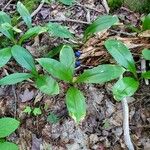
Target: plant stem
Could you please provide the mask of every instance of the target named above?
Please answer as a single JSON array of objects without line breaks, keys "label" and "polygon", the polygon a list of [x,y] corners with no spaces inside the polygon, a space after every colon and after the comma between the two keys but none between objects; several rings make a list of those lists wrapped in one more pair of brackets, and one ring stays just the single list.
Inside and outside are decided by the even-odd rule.
[{"label": "plant stem", "polygon": [[123,115],[123,123],[124,137],[125,143],[128,149],[130,150],[134,150],[134,147],[132,142],[131,139],[129,131],[129,110],[127,101],[126,96],[122,101]]}]

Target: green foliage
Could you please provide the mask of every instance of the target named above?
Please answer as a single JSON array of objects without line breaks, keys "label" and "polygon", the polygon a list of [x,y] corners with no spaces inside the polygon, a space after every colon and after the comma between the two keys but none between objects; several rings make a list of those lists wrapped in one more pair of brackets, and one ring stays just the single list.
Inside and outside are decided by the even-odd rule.
[{"label": "green foliage", "polygon": [[108,29],[112,26],[119,22],[118,17],[116,16],[105,15],[103,16],[98,17],[87,29],[86,29],[84,33],[84,39],[85,39],[89,38],[92,34],[103,31],[103,30],[107,30]]},{"label": "green foliage", "polygon": [[29,28],[33,27],[32,26],[32,21],[31,16],[29,12],[23,4],[19,1],[18,0],[17,6],[17,10],[26,24],[28,27]]},{"label": "green foliage", "polygon": [[69,69],[64,65],[58,61],[50,58],[39,58],[41,59],[37,59],[37,60],[42,67],[47,71],[54,77],[58,78],[58,79],[71,82],[73,77],[73,75],[71,69]]},{"label": "green foliage", "polygon": [[81,91],[74,87],[70,87],[68,91],[67,90],[66,99],[66,103],[69,114],[75,121],[75,122],[79,123],[86,115],[86,107],[85,98]]},{"label": "green foliage", "polygon": [[57,0],[60,2],[66,5],[71,5],[76,2],[75,1],[75,0]]},{"label": "green foliage", "polygon": [[46,75],[41,75],[43,76],[38,76],[36,80],[36,85],[40,91],[41,91],[46,94],[49,95],[59,94],[59,86],[57,82],[51,77]]},{"label": "green foliage", "polygon": [[11,50],[12,54],[12,55],[17,62],[24,68],[26,68],[26,69],[31,71],[32,72],[36,74],[36,69],[34,60],[32,56],[29,52],[29,51],[22,47],[18,45],[14,45]]},{"label": "green foliage", "polygon": [[5,13],[6,12],[0,11],[0,25],[4,23],[7,23],[11,24],[11,20],[10,16]]},{"label": "green foliage", "polygon": [[86,70],[85,70],[83,74],[82,74],[78,77],[77,78],[75,82],[80,83],[104,83],[120,77],[120,75],[122,75],[125,71],[126,70],[122,68],[122,67],[114,65],[109,65],[109,64],[107,65],[100,65],[92,69]]},{"label": "green foliage", "polygon": [[15,74],[8,75],[5,77],[1,79],[0,80],[0,85],[11,85],[16,84],[23,81],[33,77],[31,74],[27,73],[13,73]]},{"label": "green foliage", "polygon": [[36,26],[31,28],[26,32],[25,32],[23,36],[20,38],[19,43],[20,44],[26,40],[28,40],[28,39],[36,36],[42,33],[47,32],[47,28],[46,27]]},{"label": "green foliage", "polygon": [[150,71],[149,71],[142,73],[142,77],[146,79],[150,79]]},{"label": "green foliage", "polygon": [[23,112],[28,114],[29,115],[30,115],[32,111],[31,107],[27,106],[26,107],[23,111]]},{"label": "green foliage", "polygon": [[26,106],[26,107],[23,111],[23,112],[29,114],[27,115],[31,115],[31,114],[35,116],[38,116],[42,114],[42,112],[40,108],[38,107],[31,108],[30,106]]},{"label": "green foliage", "polygon": [[73,36],[67,28],[67,27],[61,25],[57,23],[53,23],[49,22],[47,25],[48,33],[49,31],[50,36],[53,36],[63,38],[73,38]]},{"label": "green foliage", "polygon": [[0,67],[3,67],[10,59],[12,55],[11,54],[11,49],[9,48],[3,48],[5,49],[1,49],[0,52]]},{"label": "green foliage", "polygon": [[148,49],[144,49],[142,52],[143,56],[146,60],[150,60],[150,50]]},{"label": "green foliage", "polygon": [[144,31],[146,30],[150,30],[150,12],[146,17],[145,15],[142,25],[142,27]]},{"label": "green foliage", "polygon": [[56,124],[59,120],[58,116],[53,113],[50,113],[47,118],[47,122],[54,124]]},{"label": "green foliage", "polygon": [[115,40],[111,39],[108,39],[107,41],[106,39],[105,46],[106,47],[108,51],[118,63],[119,64],[123,66],[124,67],[129,70],[136,76],[136,70],[135,63],[133,59],[132,55],[128,48],[120,41]]},{"label": "green foliage", "polygon": [[39,107],[35,107],[33,110],[33,115],[36,116],[43,114],[42,113],[41,109]]},{"label": "green foliage", "polygon": [[20,123],[18,123],[20,122],[15,119],[11,118],[1,118],[0,121],[0,138],[3,138],[8,136],[14,132],[19,126]]},{"label": "green foliage", "polygon": [[131,96],[136,92],[139,86],[139,82],[133,78],[129,77],[125,77],[121,79],[117,81],[117,82],[113,87],[113,91],[112,89],[114,97],[117,101],[119,101],[123,100],[123,98]]},{"label": "green foliage", "polygon": [[121,7],[124,1],[125,0],[106,0],[108,1],[108,5],[109,5],[111,11],[114,11]]},{"label": "green foliage", "polygon": [[16,144],[9,142],[2,142],[4,143],[0,143],[0,149],[3,150],[19,150],[18,146]]}]

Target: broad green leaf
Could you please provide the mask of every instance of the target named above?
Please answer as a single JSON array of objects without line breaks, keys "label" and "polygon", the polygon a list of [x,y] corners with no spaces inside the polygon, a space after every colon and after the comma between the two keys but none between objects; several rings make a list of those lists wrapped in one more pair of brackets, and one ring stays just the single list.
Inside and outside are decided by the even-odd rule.
[{"label": "broad green leaf", "polygon": [[14,37],[13,30],[9,28],[11,27],[8,27],[8,23],[2,23],[4,24],[0,24],[0,32],[8,38],[13,41],[14,41]]},{"label": "broad green leaf", "polygon": [[32,56],[29,52],[29,51],[22,47],[18,45],[14,45],[16,46],[13,46],[11,50],[12,54],[12,55],[14,58],[20,65],[28,70],[32,71],[32,73],[36,73],[36,69],[34,60]]},{"label": "broad green leaf", "polygon": [[78,77],[77,78],[75,82],[80,83],[104,83],[110,81],[119,77],[125,72],[125,69],[119,66],[107,64],[105,65],[100,65],[92,69],[85,70],[84,73],[83,73]]},{"label": "broad green leaf", "polygon": [[70,87],[67,92],[66,97],[66,103],[69,114],[75,121],[77,123],[78,123],[82,120],[83,120],[86,115],[86,107],[85,98],[81,91],[74,87]]},{"label": "broad green leaf", "polygon": [[41,76],[37,77],[36,82],[36,83],[37,88],[41,89],[39,90],[46,94],[49,95],[59,94],[59,85],[58,84],[52,77],[44,75],[45,76]]},{"label": "broad green leaf", "polygon": [[73,38],[73,36],[67,28],[66,26],[63,26],[57,23],[53,23],[49,22],[47,25],[48,33],[49,31],[50,36],[53,36],[63,38]]},{"label": "broad green leaf", "polygon": [[113,92],[114,98],[118,101],[124,100],[123,99],[123,98],[131,96],[136,92],[139,86],[139,82],[133,78],[129,77],[125,77],[117,81],[115,85],[114,85],[112,90]]},{"label": "broad green leaf", "polygon": [[16,144],[9,142],[3,142],[5,143],[0,143],[0,150],[19,150],[18,146]]},{"label": "broad green leaf", "polygon": [[142,26],[143,30],[150,30],[150,14],[148,14],[148,15],[144,17],[143,23]]},{"label": "broad green leaf", "polygon": [[39,26],[36,26],[31,28],[26,32],[25,33],[21,38],[19,41],[20,44],[24,41],[28,39],[36,36],[42,33],[47,32],[47,28]]},{"label": "broad green leaf", "polygon": [[60,45],[51,49],[50,51],[46,56],[46,57],[50,57],[51,58],[57,55],[61,50],[64,45],[62,44],[60,44]]},{"label": "broad green leaf", "polygon": [[11,20],[10,16],[5,13],[6,12],[0,11],[0,25],[4,23],[7,23],[11,24]]},{"label": "broad green leaf", "polygon": [[132,55],[128,48],[120,41],[112,39],[108,39],[105,43],[105,48],[106,46],[107,50],[118,63],[119,64],[123,66],[127,69],[131,71],[135,76],[136,74],[136,70],[135,63],[133,59]]},{"label": "broad green leaf", "polygon": [[32,26],[32,21],[31,16],[29,12],[25,6],[19,1],[18,0],[17,6],[17,10],[21,16],[28,27],[29,28],[33,27]]},{"label": "broad green leaf", "polygon": [[103,31],[103,30],[107,30],[108,29],[112,26],[119,22],[118,18],[117,16],[103,15],[105,16],[101,16],[96,19],[85,31],[84,36],[85,40],[86,39],[92,35],[92,34]]},{"label": "broad green leaf", "polygon": [[73,77],[72,71],[64,66],[64,65],[57,61],[53,59],[49,58],[39,58],[41,59],[37,59],[37,60],[41,66],[53,76],[61,80],[67,81],[71,82]]},{"label": "broad green leaf", "polygon": [[15,119],[11,118],[6,118],[8,117],[4,118],[1,118],[0,121],[0,138],[3,138],[8,136],[14,132],[19,126],[20,122]]},{"label": "broad green leaf", "polygon": [[143,56],[146,60],[150,60],[150,50],[148,49],[144,49],[142,52]]},{"label": "broad green leaf", "polygon": [[5,49],[1,49],[0,52],[0,67],[2,67],[10,60],[11,56],[11,48],[3,48]]},{"label": "broad green leaf", "polygon": [[65,65],[68,69],[71,69],[72,73],[74,73],[75,65],[75,57],[73,49],[69,46],[65,45],[64,45],[61,50],[60,53],[60,62]]},{"label": "broad green leaf", "polygon": [[16,27],[14,27],[10,24],[6,22],[7,23],[0,24],[3,26],[5,26],[3,27],[7,30],[14,31],[18,33],[21,33],[22,31]]},{"label": "broad green leaf", "polygon": [[71,5],[76,1],[74,0],[60,0],[58,1],[66,5]]},{"label": "broad green leaf", "polygon": [[15,73],[10,75],[3,77],[5,78],[0,79],[0,85],[12,85],[23,81],[28,79],[32,77],[32,75],[28,73]]},{"label": "broad green leaf", "polygon": [[149,71],[142,73],[142,77],[146,79],[150,79],[150,71]]}]

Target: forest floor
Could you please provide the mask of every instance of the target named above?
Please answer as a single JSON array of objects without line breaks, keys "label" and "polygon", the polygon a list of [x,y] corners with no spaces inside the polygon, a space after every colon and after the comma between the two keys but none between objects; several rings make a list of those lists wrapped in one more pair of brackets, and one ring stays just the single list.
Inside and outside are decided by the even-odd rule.
[{"label": "forest floor", "polygon": [[[0,86],[0,116],[3,117],[5,116],[14,117],[21,121],[21,127],[7,139],[10,141],[19,144],[20,150],[91,150],[122,150],[126,149],[123,138],[122,121],[123,120],[121,103],[116,102],[113,98],[111,92],[112,83],[100,85],[81,85],[80,87],[86,96],[87,108],[87,117],[78,125],[69,117],[67,111],[65,103],[65,92],[67,88],[64,83],[60,82],[61,92],[59,96],[48,96],[43,94],[36,89],[31,81],[28,81],[12,86]],[[72,6],[65,6],[59,3],[44,4],[38,12],[33,18],[33,25],[41,24],[49,22],[49,21],[58,22],[69,27],[69,30],[74,34],[78,41],[83,37],[83,33],[89,23],[96,19],[96,17],[107,13],[100,1],[96,0],[80,0],[79,3]],[[102,34],[98,34],[90,39],[83,45],[79,41],[80,49],[83,53],[80,58],[82,64],[76,71],[82,71],[86,68],[92,67],[96,65],[115,61],[106,53],[103,44],[106,39],[112,37],[121,40],[129,46],[135,58],[138,70],[141,71],[141,60],[140,53],[143,48],[150,48],[150,40],[144,37],[140,37],[128,31],[125,26],[121,25],[119,27],[106,31]],[[140,88],[132,98],[129,98],[130,120],[131,137],[137,150],[149,150],[150,148],[150,85],[146,85],[142,80]],[[47,35],[43,35],[37,37],[24,45],[36,58],[45,55],[53,47],[63,43],[73,43],[76,41],[64,40],[57,38],[51,38]],[[120,7],[114,14],[118,15],[121,23],[126,24],[132,24],[136,26],[139,26],[141,15],[131,11],[124,7]],[[0,69],[0,77],[4,77],[6,72],[11,73],[22,70],[13,60],[4,67]],[[42,114],[38,116],[29,115],[23,112],[26,106],[34,107],[38,107],[42,110]],[[16,7],[16,1],[14,0],[5,8],[5,12],[9,13],[12,17],[15,13]],[[0,0],[0,9],[4,8],[8,2],[8,0]],[[47,122],[49,113],[51,118]],[[20,26],[24,31],[24,25]],[[63,21],[64,18],[67,21]]]}]

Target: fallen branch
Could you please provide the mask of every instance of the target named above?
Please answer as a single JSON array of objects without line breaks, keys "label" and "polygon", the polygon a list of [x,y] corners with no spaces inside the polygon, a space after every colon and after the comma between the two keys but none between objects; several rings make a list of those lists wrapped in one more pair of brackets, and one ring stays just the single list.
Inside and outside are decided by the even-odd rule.
[{"label": "fallen branch", "polygon": [[123,115],[123,125],[124,137],[125,143],[128,149],[130,150],[134,150],[134,147],[131,140],[129,129],[129,110],[127,101],[126,96],[122,101]]}]

